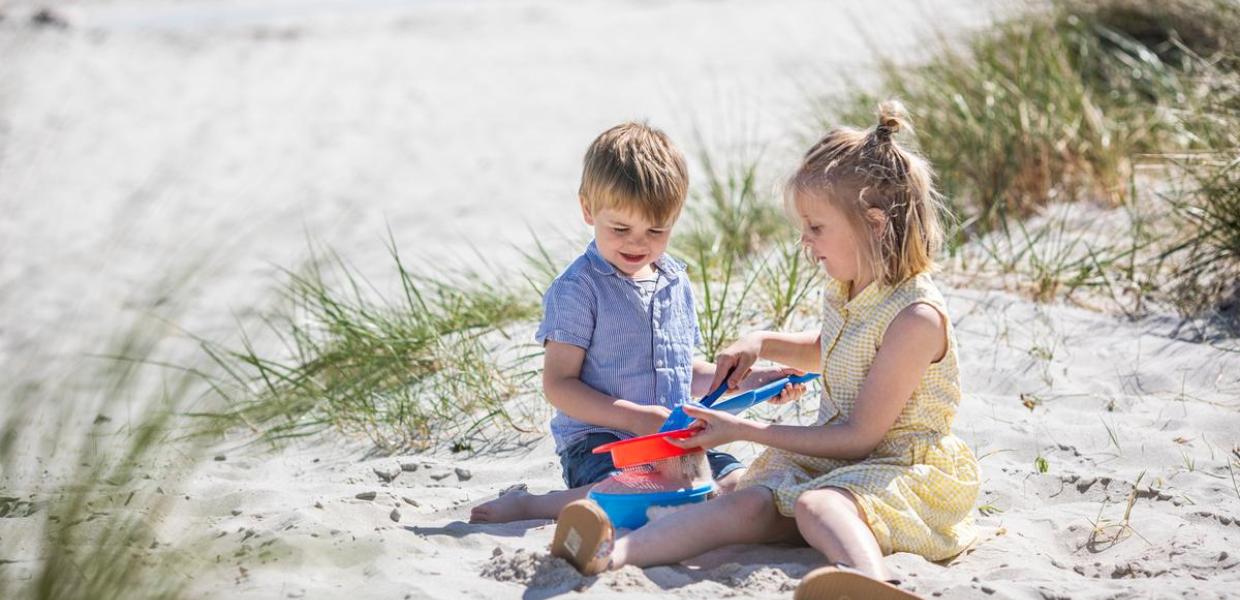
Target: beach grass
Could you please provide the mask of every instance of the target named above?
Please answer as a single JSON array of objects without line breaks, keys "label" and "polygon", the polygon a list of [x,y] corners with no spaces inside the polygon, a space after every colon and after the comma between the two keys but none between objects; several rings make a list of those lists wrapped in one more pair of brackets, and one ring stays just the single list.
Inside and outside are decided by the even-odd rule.
[{"label": "beach grass", "polygon": [[37,368],[9,372],[0,391],[8,410],[0,424],[0,536],[5,540],[0,555],[0,597],[16,600],[67,599],[168,599],[185,597],[195,559],[187,549],[203,537],[191,532],[170,532],[160,525],[175,508],[175,492],[205,455],[205,437],[193,435],[178,412],[199,393],[200,380],[189,371],[162,369],[156,356],[167,329],[160,323],[141,318],[102,354],[76,359],[72,369],[65,368],[50,380]]},{"label": "beach grass", "polygon": [[[911,109],[918,131],[905,140],[919,149],[937,169],[938,181],[955,216],[947,249],[956,272],[995,271],[1022,279],[1018,287],[1042,302],[1071,296],[1083,288],[1112,299],[1125,312],[1136,314],[1153,299],[1183,308],[1187,314],[1212,309],[1228,292],[1216,284],[1238,264],[1225,239],[1236,227],[1227,211],[1226,184],[1233,169],[1221,168],[1240,154],[1240,101],[1236,39],[1240,39],[1240,7],[1213,0],[1143,3],[1120,0],[1070,0],[1021,11],[959,42],[938,35],[930,41],[930,59],[911,65],[900,57],[886,57],[879,63],[879,85],[821,99],[814,127],[820,131],[842,124],[869,126],[879,100],[897,96]],[[1123,209],[1131,216],[1119,231],[1101,232],[1046,215],[1047,207],[1080,202]],[[1185,156],[1213,156],[1213,170],[1194,160],[1194,169],[1155,174],[1158,181],[1186,180],[1173,195],[1149,192],[1150,180],[1135,173],[1142,162],[1163,162]],[[1164,199],[1193,234],[1187,239],[1169,234],[1165,222],[1152,225],[1143,217],[1156,199]],[[1179,292],[1167,293],[1157,281],[1175,278]],[[1188,298],[1206,298],[1190,307]],[[1201,202],[1223,196],[1215,205]]]},{"label": "beach grass", "polygon": [[204,340],[201,344],[223,374],[211,382],[227,409],[206,415],[229,426],[242,426],[272,441],[312,434],[330,428],[367,437],[386,452],[437,447],[464,448],[491,423],[501,422],[519,430],[534,428],[509,411],[509,401],[531,390],[532,373],[522,355],[502,356],[504,348],[513,346],[506,327],[536,318],[537,302],[530,288],[495,281],[478,273],[437,271],[433,277],[410,270],[393,242],[388,248],[398,291],[384,295],[341,256],[329,249],[313,248],[305,269],[286,272],[287,282],[281,290],[282,301],[262,321],[260,331],[278,342],[271,348],[261,348],[244,333],[238,347],[227,347]]}]

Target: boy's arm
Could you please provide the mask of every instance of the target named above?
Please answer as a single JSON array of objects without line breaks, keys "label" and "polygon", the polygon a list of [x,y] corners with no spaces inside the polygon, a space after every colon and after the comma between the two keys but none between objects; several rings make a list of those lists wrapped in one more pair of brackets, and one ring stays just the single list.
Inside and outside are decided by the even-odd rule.
[{"label": "boy's arm", "polygon": [[569,344],[551,341],[546,341],[545,348],[543,386],[546,397],[559,410],[579,421],[643,435],[657,432],[670,413],[669,409],[659,406],[642,405],[608,396],[583,383],[580,379],[580,372],[585,356],[585,349]]}]

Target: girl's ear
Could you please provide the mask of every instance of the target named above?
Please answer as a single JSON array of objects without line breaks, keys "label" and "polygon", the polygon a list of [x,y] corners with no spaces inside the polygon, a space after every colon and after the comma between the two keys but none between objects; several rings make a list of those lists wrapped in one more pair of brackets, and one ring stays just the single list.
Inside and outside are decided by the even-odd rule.
[{"label": "girl's ear", "polygon": [[866,219],[870,226],[872,231],[876,238],[881,236],[888,224],[888,217],[885,212],[877,208],[870,208],[865,211]]},{"label": "girl's ear", "polygon": [[591,211],[584,197],[579,195],[579,201],[585,223],[590,226],[594,226],[594,219]]}]

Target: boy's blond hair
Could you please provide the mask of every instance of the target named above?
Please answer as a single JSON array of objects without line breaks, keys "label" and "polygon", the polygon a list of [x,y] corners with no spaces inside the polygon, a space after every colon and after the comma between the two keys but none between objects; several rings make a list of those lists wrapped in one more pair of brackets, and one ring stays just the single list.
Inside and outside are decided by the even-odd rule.
[{"label": "boy's blond hair", "polygon": [[670,224],[677,218],[684,204],[688,189],[688,172],[684,156],[663,131],[642,123],[627,122],[608,129],[597,137],[586,152],[579,194],[582,201],[591,212],[607,209],[618,209],[636,212],[656,224]]},{"label": "boy's blond hair", "polygon": [[[848,217],[870,260],[875,281],[892,286],[918,274],[935,269],[934,257],[942,246],[943,234],[940,218],[943,204],[933,186],[933,170],[923,157],[892,140],[892,135],[903,128],[912,129],[903,105],[896,101],[886,101],[879,106],[877,126],[868,130],[842,128],[831,131],[808,151],[788,186],[788,200],[794,204],[798,195],[830,202]],[[874,225],[883,225],[876,233]]]}]

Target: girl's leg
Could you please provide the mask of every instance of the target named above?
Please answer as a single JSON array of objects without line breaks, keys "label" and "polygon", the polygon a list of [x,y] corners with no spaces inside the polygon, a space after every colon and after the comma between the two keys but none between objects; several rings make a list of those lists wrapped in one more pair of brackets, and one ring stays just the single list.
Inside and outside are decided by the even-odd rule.
[{"label": "girl's leg", "polygon": [[874,536],[865,521],[852,493],[845,489],[829,487],[800,494],[795,505],[795,520],[798,530],[806,542],[824,554],[830,562],[845,564],[875,579],[882,581],[890,578],[882,561],[882,553]]},{"label": "girl's leg", "polygon": [[532,519],[554,519],[568,503],[585,498],[592,485],[588,485],[566,490],[559,490],[541,494],[531,494],[521,486],[502,493],[498,498],[478,505],[471,510],[469,523],[498,523]]},{"label": "girl's leg", "polygon": [[752,487],[724,495],[704,503],[690,505],[674,514],[652,522],[616,540],[611,553],[611,569],[631,564],[640,567],[675,563],[730,544],[799,541],[795,520],[782,516],[776,509],[772,493],[764,487]]}]

